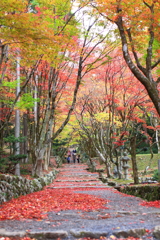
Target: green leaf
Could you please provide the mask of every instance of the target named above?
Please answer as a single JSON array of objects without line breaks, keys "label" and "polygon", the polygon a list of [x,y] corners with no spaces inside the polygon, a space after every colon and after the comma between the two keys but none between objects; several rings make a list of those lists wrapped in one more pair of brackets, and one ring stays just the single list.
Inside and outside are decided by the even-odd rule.
[{"label": "green leaf", "polygon": [[35,102],[39,102],[39,99],[37,98],[33,98],[31,94],[32,93],[24,93],[20,99],[20,100],[21,101],[17,102],[16,107],[18,107],[20,109],[29,109],[33,107],[34,107]]},{"label": "green leaf", "polygon": [[7,81],[3,82],[2,86],[7,87],[14,89],[16,88],[17,84],[17,80],[10,82],[5,82]]}]

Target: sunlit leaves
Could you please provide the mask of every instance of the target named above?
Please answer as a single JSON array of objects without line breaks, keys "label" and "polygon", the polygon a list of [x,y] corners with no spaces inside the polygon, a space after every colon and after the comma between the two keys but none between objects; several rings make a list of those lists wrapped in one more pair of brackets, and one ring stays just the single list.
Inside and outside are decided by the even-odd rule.
[{"label": "sunlit leaves", "polygon": [[94,115],[94,118],[99,122],[103,122],[109,120],[109,113],[101,112],[102,113],[98,113]]},{"label": "sunlit leaves", "polygon": [[10,82],[4,81],[2,86],[7,87],[13,89],[15,89],[17,85],[17,80],[13,81]]},{"label": "sunlit leaves", "polygon": [[30,3],[23,1],[5,0],[2,4],[0,12],[1,25],[0,38],[4,44],[12,44],[11,46],[21,47],[21,54],[30,60],[32,65],[32,58],[37,58],[41,55],[44,55],[49,62],[56,56],[57,56],[59,51],[64,51],[64,46],[62,45],[72,44],[70,38],[76,33],[76,29],[75,24],[66,23],[64,18],[70,11],[71,6],[68,1],[49,1],[47,2],[43,0],[38,1],[34,1]]},{"label": "sunlit leaves", "polygon": [[[122,1],[102,0],[97,0],[98,6],[99,11],[109,19],[113,22],[117,22],[119,21],[119,17],[121,18],[122,16],[123,25],[125,29],[130,31],[132,38],[127,42],[131,42],[128,45],[129,49],[132,49],[129,47],[134,46],[134,50],[135,50],[142,54],[146,54],[150,37],[150,32],[152,29],[154,36],[154,42],[152,47],[153,53],[153,58],[158,56],[157,55],[156,46],[157,42],[159,42],[159,34],[160,28],[159,21],[160,5],[159,1],[148,0],[148,1],[137,0],[133,1],[132,0],[128,1],[126,0]],[[145,64],[145,62],[142,63]],[[127,33],[126,36],[127,38]]]},{"label": "sunlit leaves", "polygon": [[[99,122],[102,123],[104,123],[110,120],[111,117],[109,113],[103,112],[99,113],[98,113],[94,115],[94,119]],[[111,118],[113,119],[114,123],[117,127],[121,127],[122,125],[122,123],[115,118],[116,117]]]},{"label": "sunlit leaves", "polygon": [[33,98],[31,94],[32,93],[24,93],[18,102],[17,101],[16,108],[21,109],[29,109],[33,107],[34,107],[35,102],[39,102],[39,99],[37,98]]},{"label": "sunlit leaves", "polygon": [[19,0],[3,0],[1,3],[0,14],[5,14],[5,16],[7,16],[7,12],[22,11],[25,9],[28,3],[28,1],[24,0],[23,1]]}]

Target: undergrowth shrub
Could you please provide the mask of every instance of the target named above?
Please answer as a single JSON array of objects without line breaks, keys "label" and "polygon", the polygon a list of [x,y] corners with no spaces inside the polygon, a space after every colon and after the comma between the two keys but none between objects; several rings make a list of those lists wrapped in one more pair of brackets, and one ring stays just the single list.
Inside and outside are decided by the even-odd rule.
[{"label": "undergrowth shrub", "polygon": [[158,169],[154,171],[153,176],[153,180],[160,182],[160,177],[159,170]]}]

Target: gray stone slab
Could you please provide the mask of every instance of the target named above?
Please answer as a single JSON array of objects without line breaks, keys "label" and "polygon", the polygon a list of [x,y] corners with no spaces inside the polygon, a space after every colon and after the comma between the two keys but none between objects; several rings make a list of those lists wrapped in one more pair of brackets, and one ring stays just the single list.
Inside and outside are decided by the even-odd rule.
[{"label": "gray stone slab", "polygon": [[23,237],[27,234],[26,233],[25,231],[11,231],[13,232],[7,231],[3,228],[4,229],[0,229],[0,235],[4,237]]},{"label": "gray stone slab", "polygon": [[157,226],[154,228],[153,235],[155,238],[160,239],[160,225],[158,226]]},{"label": "gray stone slab", "polygon": [[43,239],[41,240],[48,239],[52,239],[63,238],[67,238],[68,236],[68,232],[66,231],[60,230],[56,230],[58,231],[49,231],[35,232],[37,231],[33,232],[29,232],[28,235],[28,236],[32,237],[37,238],[40,240]]},{"label": "gray stone slab", "polygon": [[104,232],[100,231],[82,230],[71,229],[70,232],[73,236],[77,238],[82,237],[98,238],[102,236],[107,236],[108,234],[108,232],[106,231]]},{"label": "gray stone slab", "polygon": [[123,230],[113,231],[113,235],[114,235],[119,238],[125,238],[129,237],[140,238],[146,234],[146,229],[144,228],[141,228],[137,229]]},{"label": "gray stone slab", "polygon": [[139,212],[127,211],[117,211],[117,213],[122,214],[128,215],[139,214]]}]

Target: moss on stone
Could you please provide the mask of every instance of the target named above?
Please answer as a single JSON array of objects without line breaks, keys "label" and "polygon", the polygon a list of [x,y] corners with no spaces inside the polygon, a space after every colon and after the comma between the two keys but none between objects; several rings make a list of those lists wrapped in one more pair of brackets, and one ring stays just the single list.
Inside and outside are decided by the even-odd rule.
[{"label": "moss on stone", "polygon": [[121,188],[121,187],[118,189],[119,191],[130,195],[135,195],[133,196],[139,197],[148,201],[151,201],[160,200],[160,186],[149,186],[151,185],[140,186],[136,185],[138,186],[128,186]]}]

